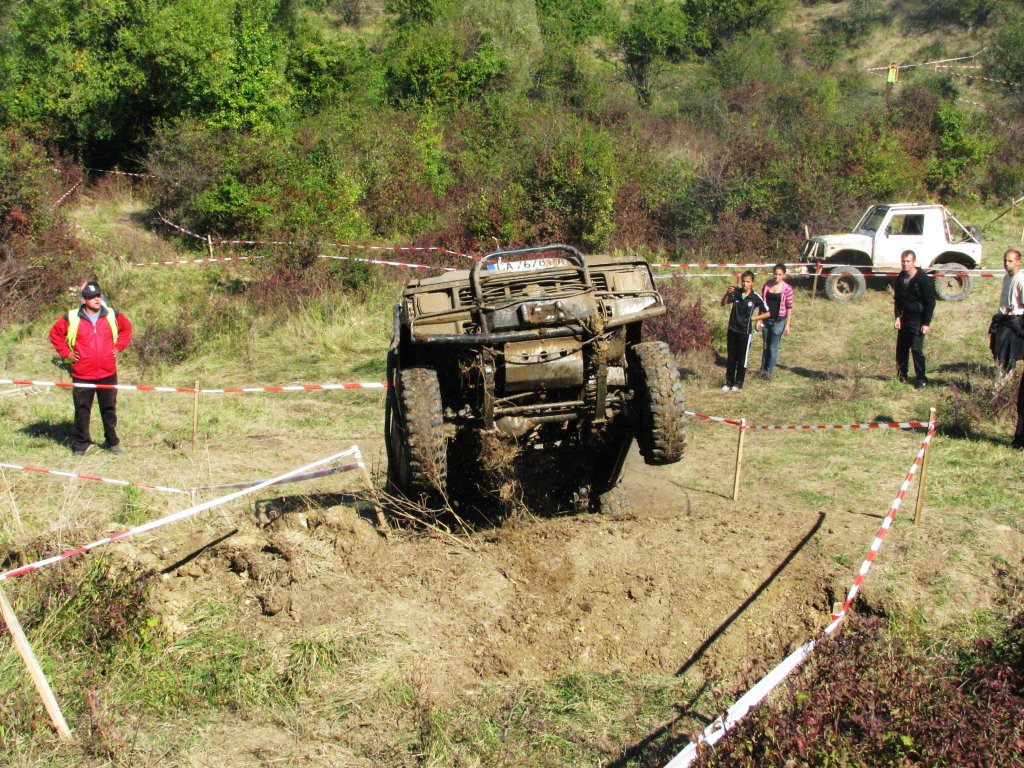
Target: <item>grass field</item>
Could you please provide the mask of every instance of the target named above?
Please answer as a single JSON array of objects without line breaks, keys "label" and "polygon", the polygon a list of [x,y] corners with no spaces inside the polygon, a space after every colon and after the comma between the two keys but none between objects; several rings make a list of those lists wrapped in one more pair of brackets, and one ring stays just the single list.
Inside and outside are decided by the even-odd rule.
[{"label": "grass field", "polygon": [[[385,540],[368,524],[354,474],[257,495],[163,532],[6,585],[78,740],[69,748],[52,736],[13,649],[0,644],[0,763],[13,766],[127,765],[248,766],[290,765],[651,766],[663,764],[748,679],[808,637],[843,596],[922,439],[921,431],[747,433],[740,502],[730,502],[736,431],[693,420],[687,459],[662,471],[632,463],[628,483],[636,512],[624,520],[588,515],[528,516],[450,540],[426,530],[397,529]],[[1024,457],[1007,446],[1014,425],[1006,413],[987,410],[994,381],[985,334],[1000,282],[989,278],[963,303],[939,303],[927,349],[932,388],[920,391],[894,381],[890,291],[880,287],[855,304],[812,302],[806,284],[799,284],[793,334],[783,339],[779,372],[771,384],[752,378],[742,393],[721,393],[722,367],[708,359],[683,360],[689,409],[757,424],[846,423],[925,419],[931,405],[939,408],[940,432],[931,455],[923,525],[912,525],[912,493],[864,589],[859,609],[887,615],[899,630],[927,642],[966,644],[993,625],[1017,594],[1024,552],[1023,493],[1019,483]],[[231,294],[253,267],[242,265],[132,269],[128,263],[191,256],[139,226],[144,203],[126,195],[80,202],[74,217],[106,242],[94,266],[113,303],[134,321],[140,349],[120,360],[122,383],[215,387],[381,380],[397,284],[382,278],[368,291],[310,299],[281,311],[253,312]],[[202,396],[198,451],[191,451],[191,395],[123,392],[118,401],[125,456],[96,452],[72,461],[67,390],[0,396],[0,461],[179,487],[266,477],[358,443],[382,476],[382,395],[372,391]],[[6,471],[0,481],[0,564],[7,568],[181,508],[178,497]],[[0,330],[0,376],[63,379],[45,337],[51,320]],[[707,280],[692,286],[706,296],[720,336],[726,318],[716,301],[728,280]],[[986,266],[995,268],[1010,224],[986,241]],[[169,335],[177,322],[193,330],[187,339]],[[277,517],[269,526],[255,523],[268,509]]]}]

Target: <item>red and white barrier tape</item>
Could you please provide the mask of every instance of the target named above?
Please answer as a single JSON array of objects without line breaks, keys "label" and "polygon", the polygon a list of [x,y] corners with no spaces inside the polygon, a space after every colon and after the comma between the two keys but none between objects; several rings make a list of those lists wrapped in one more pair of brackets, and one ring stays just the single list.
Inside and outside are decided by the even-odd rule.
[{"label": "red and white barrier tape", "polygon": [[[433,252],[462,257],[473,261],[477,260],[472,255],[438,246],[403,246],[381,245],[367,245],[332,243],[324,243],[334,248],[370,251],[401,252]],[[157,214],[162,222],[180,232],[203,242],[210,242],[220,245],[295,245],[293,241],[234,239],[216,238],[199,234],[168,220],[158,210]],[[400,266],[410,266],[405,264],[396,264]]]},{"label": "red and white barrier tape", "polygon": [[[799,647],[728,708],[725,714],[719,717],[704,729],[697,739],[691,742],[667,764],[664,768],[688,768],[697,758],[699,749],[704,745],[712,746],[737,724],[815,650],[818,641],[812,640]],[[829,635],[833,635],[842,622],[882,544],[895,518],[896,513],[921,463],[935,432],[936,422],[929,422],[928,432],[883,523],[872,545],[843,607],[839,613],[832,615],[832,621],[823,631]]]},{"label": "red and white barrier tape", "polygon": [[908,429],[924,428],[929,425],[924,422],[910,421],[912,422],[878,422],[836,425],[824,424],[798,425],[746,425],[744,429],[758,431],[787,430],[802,431],[835,429],[837,430]]},{"label": "red and white barrier tape", "polygon": [[372,264],[399,267],[418,269],[439,269],[449,272],[455,272],[455,268],[445,266],[429,265],[413,263],[397,262],[345,256],[337,255],[319,255],[318,258],[325,259],[329,259]]},{"label": "red and white barrier tape", "polygon": [[85,168],[90,172],[139,178],[156,178],[155,174],[126,172],[116,170],[109,170],[90,168]]},{"label": "red and white barrier tape", "polygon": [[741,425],[741,421],[722,417],[712,416],[691,411],[684,411],[686,415],[705,420],[737,426],[743,426],[745,430],[760,431],[806,431],[835,429],[842,430],[912,429],[923,428],[928,426],[927,422],[912,421],[906,422],[877,422],[850,424],[820,424],[798,425],[755,425],[751,424]]},{"label": "red and white barrier tape", "polygon": [[[656,268],[671,268],[675,269],[686,268],[734,268],[751,269],[755,268],[770,269],[774,268],[777,263],[660,263],[650,262],[650,266]],[[807,264],[793,263],[784,264],[787,268],[803,266]]]},{"label": "red and white barrier tape", "polygon": [[168,220],[164,217],[160,211],[157,211],[157,216],[163,223],[184,234],[192,237],[201,241],[206,242],[206,238],[203,236],[191,231]]},{"label": "red and white barrier tape", "polygon": [[719,417],[707,415],[690,411],[684,411],[685,414],[699,419],[738,426],[742,425],[740,421]]},{"label": "red and white barrier tape", "polygon": [[63,382],[5,379],[0,379],[0,385],[17,385],[116,390],[176,393],[222,394],[241,393],[276,392],[325,391],[361,389],[387,389],[388,382],[358,382],[338,384],[294,385],[253,387],[207,388],[130,385],[117,385],[76,382]]},{"label": "red and white barrier tape", "polygon": [[125,481],[63,471],[30,467],[0,462],[0,467],[36,473],[91,481],[121,486],[127,486],[162,492],[188,495],[189,491],[185,490],[143,483]]},{"label": "red and white barrier tape", "polygon": [[51,205],[49,210],[52,211],[55,209],[69,196],[82,184],[82,181],[79,181],[64,193]]},{"label": "red and white barrier tape", "polygon": [[136,263],[131,266],[135,267],[159,266],[172,265],[187,265],[236,261],[253,260],[263,258],[261,255],[248,255],[244,256],[224,257],[207,258],[188,260],[174,260],[140,263]]},{"label": "red and white barrier tape", "polygon": [[347,456],[357,456],[361,462],[361,455],[357,446],[353,446],[345,451],[332,455],[252,486],[202,503],[112,535],[50,557],[41,559],[0,574],[0,581],[23,575],[63,561],[109,543],[140,534],[193,516],[210,509],[287,480],[292,477],[309,472],[318,467],[335,462]]},{"label": "red and white barrier tape", "polygon": [[[365,463],[360,459],[356,462],[337,466],[298,475],[274,483],[274,485],[304,481],[365,468]],[[249,488],[264,481],[244,481],[240,482],[194,487],[193,491],[218,490],[225,490],[235,488]]]},{"label": "red and white barrier tape", "polygon": [[107,245],[105,240],[78,223],[72,222],[72,226],[76,229],[80,230],[90,237],[102,244]]},{"label": "red and white barrier tape", "polygon": [[936,428],[936,423],[931,421],[928,425],[928,432],[901,486],[900,490],[889,509],[849,591],[846,599],[840,611],[832,615],[832,620],[835,624],[843,619],[855,598],[883,543],[895,519],[897,513],[918,469],[923,461],[927,449],[933,438]]}]

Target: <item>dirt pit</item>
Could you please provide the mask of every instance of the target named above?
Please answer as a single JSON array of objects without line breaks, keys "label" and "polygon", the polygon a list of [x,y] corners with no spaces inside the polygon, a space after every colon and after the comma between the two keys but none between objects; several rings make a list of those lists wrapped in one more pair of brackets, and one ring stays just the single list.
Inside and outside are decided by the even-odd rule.
[{"label": "dirt pit", "polygon": [[[383,537],[368,504],[354,496],[285,499],[262,511],[256,524],[244,525],[178,566],[163,564],[162,611],[171,627],[200,590],[243,605],[253,631],[275,642],[299,637],[320,626],[375,626],[385,633],[400,635],[430,657],[438,684],[452,692],[490,680],[531,680],[572,669],[670,675],[694,669],[717,677],[778,659],[779,649],[804,641],[820,624],[834,599],[817,546],[806,546],[821,526],[820,518],[799,521],[712,493],[691,491],[672,479],[669,468],[649,467],[635,454],[630,457],[624,484],[634,511],[626,515],[573,514],[516,517],[463,538],[397,530]],[[210,543],[193,541],[196,551]]]}]

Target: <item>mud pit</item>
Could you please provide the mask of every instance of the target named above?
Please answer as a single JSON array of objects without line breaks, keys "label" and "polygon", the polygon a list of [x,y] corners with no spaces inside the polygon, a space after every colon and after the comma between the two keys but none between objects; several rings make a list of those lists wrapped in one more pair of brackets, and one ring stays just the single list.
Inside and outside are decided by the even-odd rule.
[{"label": "mud pit", "polygon": [[745,670],[760,659],[773,664],[781,648],[801,642],[818,627],[831,605],[821,551],[809,540],[821,525],[815,514],[800,522],[715,493],[689,490],[672,478],[669,468],[647,467],[637,453],[630,457],[625,483],[634,512],[619,517],[589,514],[518,518],[458,541],[431,535],[397,531],[386,539],[375,530],[369,510],[356,511],[355,498],[321,499],[331,505],[319,510],[287,502],[274,520],[260,527],[248,524],[172,572],[163,583],[163,613],[172,617],[195,600],[196,590],[215,591],[228,602],[241,602],[253,631],[275,641],[294,639],[321,625],[371,625],[406,638],[429,655],[437,686],[450,692],[489,680],[538,679],[570,668],[674,675],[692,668],[716,677]]}]

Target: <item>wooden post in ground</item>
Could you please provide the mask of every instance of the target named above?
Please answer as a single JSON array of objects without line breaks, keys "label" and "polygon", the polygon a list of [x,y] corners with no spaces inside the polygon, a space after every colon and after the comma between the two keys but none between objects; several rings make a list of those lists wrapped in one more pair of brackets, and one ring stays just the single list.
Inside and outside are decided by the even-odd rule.
[{"label": "wooden post in ground", "polygon": [[211,259],[214,258],[214,252],[212,240],[212,235],[208,234],[207,237],[207,243],[209,255]]},{"label": "wooden post in ground", "polygon": [[821,274],[821,268],[820,263],[815,266],[815,273],[813,283],[811,299],[811,303],[813,304],[817,293],[818,283],[819,278]]},{"label": "wooden post in ground", "polygon": [[[926,475],[931,445],[930,441],[925,448],[925,450],[921,465],[914,519],[915,524],[919,523],[921,519],[921,513],[925,489]],[[936,407],[930,408],[928,422],[930,426],[935,421],[936,415]]]},{"label": "wooden post in ground", "polygon": [[60,708],[54,696],[44,673],[38,662],[15,613],[2,588],[0,588],[0,611],[14,642],[16,648],[20,654],[55,728],[63,740],[71,740],[71,734]]},{"label": "wooden post in ground", "polygon": [[379,495],[366,466],[363,460],[361,453],[357,453],[357,458],[361,475],[365,484],[374,508],[378,529],[385,538],[389,538],[391,530],[383,511],[380,501]]},{"label": "wooden post in ground", "polygon": [[192,449],[194,453],[197,448],[198,414],[199,412],[199,398],[200,394],[199,387],[199,382],[195,380],[194,385],[193,410],[192,419]]},{"label": "wooden post in ground", "polygon": [[739,428],[734,476],[734,481],[732,499],[735,502],[738,498],[738,494],[744,442],[744,436],[746,429],[746,422],[745,418],[741,418]]}]

